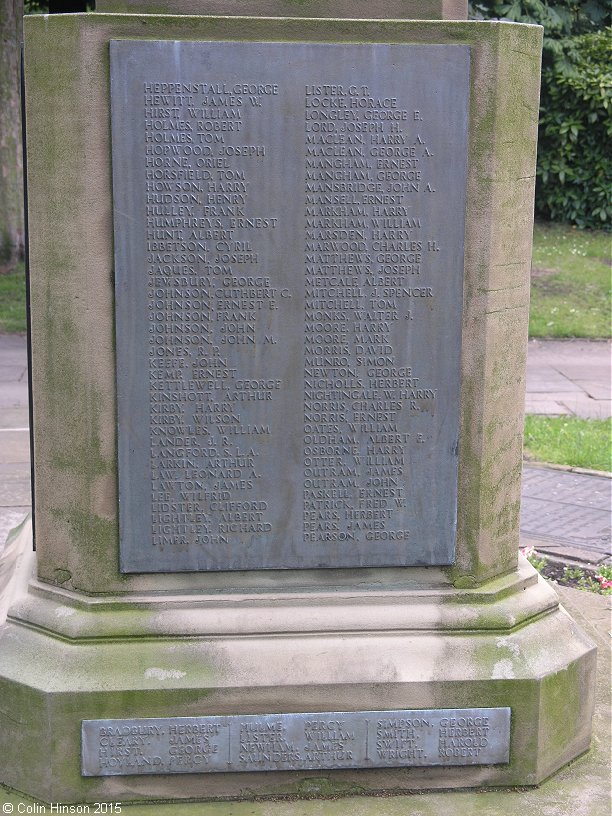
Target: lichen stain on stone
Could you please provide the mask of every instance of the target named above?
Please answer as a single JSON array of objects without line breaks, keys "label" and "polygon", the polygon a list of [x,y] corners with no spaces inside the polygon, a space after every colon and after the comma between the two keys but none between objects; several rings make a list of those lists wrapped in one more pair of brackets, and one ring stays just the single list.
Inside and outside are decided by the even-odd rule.
[{"label": "lichen stain on stone", "polygon": [[515,677],[512,661],[508,659],[504,659],[497,662],[493,667],[491,675],[491,679],[514,679]]},{"label": "lichen stain on stone", "polygon": [[55,611],[55,616],[58,618],[67,618],[72,616],[75,614],[76,610],[72,608],[68,607],[58,607]]},{"label": "lichen stain on stone", "polygon": [[186,676],[186,672],[178,670],[172,670],[155,667],[152,667],[145,670],[144,675],[145,679],[156,679],[161,681],[172,680],[177,680]]},{"label": "lichen stain on stone", "polygon": [[[74,507],[66,509],[52,508],[51,514],[56,523],[62,523],[71,541],[78,545],[73,555],[74,561],[72,571],[55,570],[53,576],[54,583],[62,583],[71,582],[71,588],[78,590],[87,588],[82,586],[84,579],[89,581],[93,574],[99,579],[102,568],[104,564],[101,560],[101,554],[111,552],[116,542],[116,526],[114,522],[103,519]],[[61,571],[63,580],[58,580],[57,576]]]},{"label": "lichen stain on stone", "polygon": [[510,651],[514,656],[519,657],[520,655],[520,648],[519,644],[513,641],[509,638],[501,637],[496,640],[496,647],[499,649],[506,649]]},{"label": "lichen stain on stone", "polygon": [[72,576],[71,572],[65,569],[58,568],[53,571],[53,578],[54,582],[60,585],[64,584],[71,580]]},{"label": "lichen stain on stone", "polygon": [[456,578],[453,583],[453,586],[458,589],[470,589],[475,588],[478,584],[476,577],[472,575],[461,575]]},{"label": "lichen stain on stone", "polygon": [[303,798],[311,798],[312,796],[323,797],[330,797],[356,795],[365,793],[365,789],[352,783],[327,777],[309,777],[298,782],[295,786],[295,792],[298,797]]}]

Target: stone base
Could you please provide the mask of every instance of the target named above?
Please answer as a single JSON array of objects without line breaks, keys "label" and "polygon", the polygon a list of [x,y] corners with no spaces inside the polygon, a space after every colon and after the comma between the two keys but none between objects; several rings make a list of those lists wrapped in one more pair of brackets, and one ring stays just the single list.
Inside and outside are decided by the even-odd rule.
[{"label": "stone base", "polygon": [[[556,595],[523,558],[517,571],[476,589],[459,590],[423,579],[389,586],[362,586],[268,592],[89,597],[33,581],[16,601],[0,634],[0,751],[3,783],[47,802],[138,801],[282,796],[491,786],[534,785],[589,748],[595,667],[595,647],[559,605]],[[82,719],[167,717],[236,714],[507,706],[512,710],[510,760],[508,765],[356,770],[127,776],[82,778],[80,735]]]}]

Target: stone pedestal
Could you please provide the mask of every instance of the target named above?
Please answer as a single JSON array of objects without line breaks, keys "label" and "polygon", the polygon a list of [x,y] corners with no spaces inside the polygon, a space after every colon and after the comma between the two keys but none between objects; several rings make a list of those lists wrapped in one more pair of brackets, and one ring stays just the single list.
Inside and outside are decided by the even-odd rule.
[{"label": "stone pedestal", "polygon": [[[25,49],[30,241],[37,574],[14,603],[1,633],[0,664],[2,782],[43,800],[71,802],[299,795],[313,776],[326,778],[326,793],[535,784],[589,747],[595,648],[559,606],[556,597],[524,560],[517,565],[522,426],[541,29],[511,24],[430,21],[97,14],[26,18]],[[116,370],[124,349],[115,342],[115,314],[109,65],[110,40],[141,40],[454,45],[469,47],[470,79],[459,386],[455,549],[452,564],[312,569],[167,572],[122,572],[119,516]],[[82,720],[427,709],[511,708],[508,764],[171,775],[82,776],[80,739]]]},{"label": "stone pedestal", "polygon": [[[410,576],[367,576],[323,589],[308,585],[285,592],[262,587],[259,591],[92,597],[32,581],[28,593],[14,605],[2,639],[2,698],[6,712],[3,730],[4,783],[49,802],[127,801],[293,795],[305,794],[314,776],[323,794],[536,784],[589,747],[596,649],[559,605],[557,597],[523,558],[517,571],[473,589],[458,590],[421,572]],[[511,707],[510,763],[493,765],[386,768],[373,769],[87,777],[81,775],[81,721],[90,720],[297,712],[378,711],[389,709],[461,709]]]}]

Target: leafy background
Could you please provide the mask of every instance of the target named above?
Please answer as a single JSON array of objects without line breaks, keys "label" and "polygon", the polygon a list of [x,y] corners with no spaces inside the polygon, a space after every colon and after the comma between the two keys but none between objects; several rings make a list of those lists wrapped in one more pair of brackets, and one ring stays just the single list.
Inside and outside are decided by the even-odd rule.
[{"label": "leafy background", "polygon": [[611,229],[612,225],[612,165],[609,146],[612,133],[612,73],[610,57],[612,53],[611,4],[601,0],[545,2],[541,0],[482,0],[469,4],[471,19],[500,19],[544,25],[543,62],[536,195],[536,214],[543,219],[573,224],[581,228]]}]

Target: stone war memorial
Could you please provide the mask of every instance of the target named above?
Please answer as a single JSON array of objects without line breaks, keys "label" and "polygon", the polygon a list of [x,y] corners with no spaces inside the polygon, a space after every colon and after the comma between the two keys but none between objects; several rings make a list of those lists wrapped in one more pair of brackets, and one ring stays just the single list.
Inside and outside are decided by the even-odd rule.
[{"label": "stone war memorial", "polygon": [[518,550],[522,428],[541,35],[538,26],[468,21],[462,2],[294,2],[290,0],[103,0],[95,13],[30,17],[25,20],[25,100],[27,137],[36,570],[16,595],[0,636],[0,782],[45,801],[72,803],[300,796],[314,776],[332,793],[536,785],[590,746],[595,649]]}]

